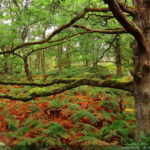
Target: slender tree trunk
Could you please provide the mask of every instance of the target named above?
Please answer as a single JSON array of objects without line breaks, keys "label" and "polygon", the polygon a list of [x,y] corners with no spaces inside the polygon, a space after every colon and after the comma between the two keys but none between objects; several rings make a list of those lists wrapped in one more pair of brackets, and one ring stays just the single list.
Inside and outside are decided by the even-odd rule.
[{"label": "slender tree trunk", "polygon": [[62,54],[63,56],[63,51],[62,46],[59,46],[58,49],[57,59],[58,69],[61,70],[62,70],[63,66],[63,59]]},{"label": "slender tree trunk", "polygon": [[4,56],[4,62],[3,66],[4,72],[3,70],[4,78],[5,79],[7,79],[9,73],[9,69],[8,58],[9,57],[6,53]]},{"label": "slender tree trunk", "polygon": [[116,65],[117,69],[116,73],[118,77],[122,77],[122,59],[121,50],[120,41],[120,37],[119,35],[116,39],[116,47],[115,48],[116,54],[115,58],[116,56]]},{"label": "slender tree trunk", "polygon": [[36,58],[37,63],[37,67],[38,71],[39,72],[41,68],[41,55],[39,51],[37,54],[37,60]]},{"label": "slender tree trunk", "polygon": [[148,0],[138,0],[140,1],[135,0],[134,3],[136,7],[138,12],[134,19],[135,21],[142,31],[144,35],[144,36],[148,42],[147,45],[147,51],[143,50],[139,44],[137,43],[135,47],[134,56],[134,66],[135,70],[134,75],[134,94],[136,107],[137,111],[136,110],[137,123],[138,135],[141,132],[145,133],[145,135],[150,135],[150,1]]},{"label": "slender tree trunk", "polygon": [[89,66],[89,60],[87,58],[84,63],[84,66],[87,67]]},{"label": "slender tree trunk", "polygon": [[65,63],[66,65],[65,64],[66,68],[70,69],[71,65],[71,57],[70,52],[71,42],[70,39],[67,47],[66,50],[66,61]]},{"label": "slender tree trunk", "polygon": [[[30,56],[28,57],[29,61],[29,66],[30,70],[33,70],[32,69],[32,56]],[[32,71],[29,71],[31,72],[32,75]]]},{"label": "slender tree trunk", "polygon": [[41,68],[43,76],[43,81],[46,81],[47,76],[46,76],[45,63],[45,55],[44,51],[41,51]]},{"label": "slender tree trunk", "polygon": [[69,50],[67,50],[66,57],[66,64],[67,62],[66,66],[69,70],[71,66],[71,60]]},{"label": "slender tree trunk", "polygon": [[24,68],[27,78],[27,79],[29,82],[33,82],[32,76],[30,71],[29,68],[28,60],[25,58],[24,61]]},{"label": "slender tree trunk", "polygon": [[46,74],[45,65],[45,57],[44,53],[45,55],[44,51],[41,51],[41,69],[43,74],[45,75]]},{"label": "slender tree trunk", "polygon": [[8,74],[9,72],[8,57],[9,56],[4,55],[4,74]]}]

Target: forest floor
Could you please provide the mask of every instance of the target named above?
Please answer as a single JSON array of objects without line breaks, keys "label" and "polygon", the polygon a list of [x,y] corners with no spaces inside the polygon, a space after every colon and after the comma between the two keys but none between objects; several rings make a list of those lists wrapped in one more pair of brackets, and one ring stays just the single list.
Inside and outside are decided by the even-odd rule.
[{"label": "forest floor", "polygon": [[[121,97],[114,91],[108,92],[108,89],[104,90],[100,88],[93,88],[89,86],[84,86],[82,87],[53,96],[41,98],[36,98],[36,99],[26,103],[22,102],[3,99],[0,100],[0,144],[4,143],[9,146],[17,150],[21,149],[23,150],[38,149],[48,150],[59,149],[71,149],[72,146],[76,146],[78,150],[79,149],[89,149],[82,147],[89,146],[105,146],[116,145],[121,146],[126,145],[133,142],[134,140],[135,118],[133,100],[130,95],[125,97],[127,98],[122,98],[127,94],[123,93]],[[0,93],[5,93],[13,91],[19,92],[18,86],[10,86],[6,88],[5,86],[0,86]],[[126,101],[123,99],[127,99]]]}]

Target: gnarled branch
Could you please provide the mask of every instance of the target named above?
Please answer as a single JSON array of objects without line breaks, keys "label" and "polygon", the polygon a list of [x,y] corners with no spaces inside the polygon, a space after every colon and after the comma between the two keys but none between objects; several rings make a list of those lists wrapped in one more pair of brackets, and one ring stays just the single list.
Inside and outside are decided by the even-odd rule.
[{"label": "gnarled branch", "polygon": [[[26,102],[34,99],[38,97],[42,97],[54,95],[65,92],[65,91],[70,90],[77,87],[84,85],[88,85],[92,86],[101,87],[113,88],[123,90],[130,92],[133,92],[133,83],[131,82],[121,82],[113,80],[105,80],[89,79],[74,79],[74,82],[72,82],[72,80],[65,79],[64,81],[69,82],[71,83],[63,87],[59,88],[58,88],[52,91],[47,92],[47,91],[39,93],[33,93],[31,94],[27,97],[19,97],[7,95],[3,94],[4,95],[0,95],[0,98],[3,98],[8,99],[21,101]],[[53,80],[52,82],[54,82]]]},{"label": "gnarled branch", "polygon": [[122,28],[112,29],[102,30],[96,29],[92,29],[88,27],[81,25],[73,25],[73,27],[77,28],[81,28],[86,30],[87,31],[98,33],[111,34],[118,34],[127,33],[127,31],[126,30]]},{"label": "gnarled branch", "polygon": [[105,1],[108,5],[114,16],[118,21],[130,34],[134,36],[137,41],[142,48],[143,50],[147,51],[147,45],[146,47],[147,42],[142,33],[141,29],[132,21],[128,20],[127,16],[124,14],[119,5],[117,2],[119,1],[117,0],[105,0]]},{"label": "gnarled branch", "polygon": [[119,0],[116,0],[116,1],[119,5],[122,11],[125,12],[129,13],[130,15],[134,16],[136,12],[136,9],[127,5],[123,2]]}]

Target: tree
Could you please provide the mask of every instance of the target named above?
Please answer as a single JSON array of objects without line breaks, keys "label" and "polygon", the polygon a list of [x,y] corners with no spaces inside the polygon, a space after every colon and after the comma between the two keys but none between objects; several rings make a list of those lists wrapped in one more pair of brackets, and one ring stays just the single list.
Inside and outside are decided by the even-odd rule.
[{"label": "tree", "polygon": [[[45,84],[27,83],[7,83],[1,82],[1,84],[14,84],[21,85],[44,86],[49,86],[54,84],[63,83],[68,84],[62,88],[58,89],[51,92],[45,92],[38,94],[33,92],[29,97],[21,98],[5,95],[1,95],[0,97],[4,98],[8,98],[16,100],[28,101],[36,97],[43,96],[47,96],[60,93],[73,88],[83,85],[89,85],[103,87],[108,87],[120,89],[125,90],[132,92],[135,98],[136,108],[137,125],[138,133],[142,132],[146,134],[146,135],[150,134],[150,121],[149,123],[150,114],[150,72],[150,21],[149,23],[150,17],[150,0],[133,0],[133,7],[128,6],[126,2],[122,2],[121,0],[103,0],[108,6],[101,8],[85,8],[84,11],[72,18],[68,23],[64,24],[57,28],[50,34],[44,39],[37,41],[25,42],[21,44],[17,45],[9,50],[5,51],[1,51],[0,54],[12,53],[21,48],[29,46],[40,45],[44,43],[51,42],[52,38],[58,34],[61,34],[62,31],[70,27],[74,27],[75,28],[84,30],[84,32],[80,32],[68,37],[66,36],[61,39],[57,39],[58,41],[67,39],[77,35],[93,33],[116,34],[120,34],[127,33],[131,34],[135,39],[135,42],[133,46],[134,50],[134,55],[133,59],[134,65],[133,78],[133,82],[126,83],[122,83],[117,81],[112,80],[104,81],[99,81],[92,79],[78,79],[80,80],[74,79],[64,80],[62,79],[54,80],[50,83]],[[89,12],[107,13],[112,11],[113,16],[109,15],[108,16],[116,19],[120,23],[122,27],[110,29],[94,29],[81,25],[75,23],[86,16]],[[99,6],[100,2],[95,3]],[[101,6],[105,6],[104,4]]]},{"label": "tree", "polygon": [[[146,135],[150,133],[150,127],[149,118],[150,118],[149,114],[150,106],[149,108],[150,102],[150,96],[149,92],[150,88],[150,56],[149,58],[150,52],[150,44],[149,39],[150,35],[149,28],[149,23],[148,19],[150,16],[150,2],[147,0],[133,1],[135,8],[136,9],[132,9],[128,7],[123,3],[119,1],[111,0],[106,0],[106,2],[117,20],[118,20],[127,31],[135,37],[136,43],[134,49],[134,71],[133,75],[134,79],[134,90],[133,94],[134,94],[137,111],[137,119],[138,129],[139,131],[143,131]],[[134,22],[128,20],[125,14],[124,15],[120,8],[125,9],[123,10],[128,10],[129,13],[132,14]]]}]

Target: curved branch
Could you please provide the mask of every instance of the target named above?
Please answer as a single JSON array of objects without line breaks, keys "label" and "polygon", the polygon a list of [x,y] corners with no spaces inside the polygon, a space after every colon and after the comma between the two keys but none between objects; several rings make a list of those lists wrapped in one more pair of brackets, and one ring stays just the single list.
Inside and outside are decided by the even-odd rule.
[{"label": "curved branch", "polygon": [[80,32],[70,35],[64,37],[59,39],[57,39],[53,41],[47,42],[50,43],[57,42],[69,39],[70,38],[74,38],[72,37],[76,36],[84,34],[87,34],[92,33],[94,32],[86,31],[84,32]]},{"label": "curved branch", "polygon": [[62,43],[59,43],[52,45],[39,48],[35,49],[34,49],[27,54],[26,57],[28,57],[33,53],[37,51],[43,50],[47,50],[45,49],[53,47],[60,45],[64,43],[65,42],[60,42]]},{"label": "curved branch", "polygon": [[102,30],[96,29],[92,29],[88,27],[81,25],[73,25],[73,27],[77,28],[81,28],[86,30],[87,31],[98,33],[111,34],[118,34],[127,33],[127,31],[126,30],[122,28],[112,29]]},{"label": "curved branch", "polygon": [[123,12],[126,12],[133,16],[136,14],[136,9],[127,5],[123,2],[119,0],[116,0],[120,7]]},{"label": "curved branch", "polygon": [[0,52],[0,56],[1,54],[10,53],[11,53],[17,50],[17,49],[21,49],[20,48],[32,45],[36,45],[45,43],[51,40],[54,36],[62,31],[67,28],[74,24],[74,23],[84,17],[86,13],[91,12],[89,11],[96,12],[108,12],[109,10],[109,8],[87,8],[85,9],[84,10],[84,11],[72,19],[71,20],[71,21],[66,24],[63,25],[59,27],[54,31],[45,39],[39,41],[29,42],[24,43],[15,47],[8,51],[2,52]]},{"label": "curved branch", "polygon": [[[27,97],[20,97],[5,95],[0,95],[0,98],[3,98],[8,99],[21,101],[26,102],[34,99],[38,97],[42,97],[54,95],[65,92],[65,91],[70,90],[77,87],[84,85],[88,85],[92,86],[101,87],[113,88],[127,91],[132,93],[133,91],[133,83],[131,82],[120,82],[113,80],[104,80],[88,79],[76,79],[72,84],[72,81],[69,82],[71,83],[65,86],[54,90],[49,92],[33,93],[31,94]],[[67,78],[66,81],[68,81]]]},{"label": "curved branch", "polygon": [[142,48],[143,50],[147,51],[147,45],[146,47],[147,41],[145,39],[143,34],[142,33],[142,32],[138,26],[133,22],[129,20],[128,20],[127,16],[123,13],[118,3],[117,4],[118,0],[105,0],[105,1],[108,5],[114,16],[120,23],[130,34],[134,36],[137,41]]}]

